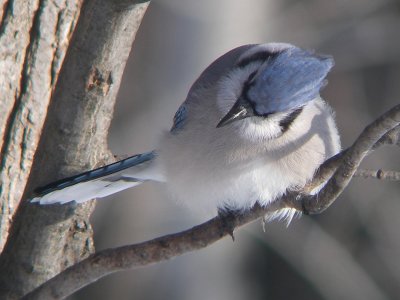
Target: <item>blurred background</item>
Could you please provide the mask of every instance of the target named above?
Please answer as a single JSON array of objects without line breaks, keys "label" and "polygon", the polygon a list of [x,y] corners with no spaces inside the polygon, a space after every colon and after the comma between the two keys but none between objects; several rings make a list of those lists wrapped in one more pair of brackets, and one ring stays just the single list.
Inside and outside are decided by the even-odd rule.
[{"label": "blurred background", "polygon": [[[171,128],[173,114],[185,97],[190,86],[204,68],[220,55],[234,47],[244,44],[276,41],[288,42],[334,56],[336,65],[322,94],[335,110],[343,147],[348,147],[368,123],[400,101],[400,2],[393,0],[283,0],[228,0],[212,1],[179,0],[153,1],[150,5],[134,44],[121,89],[109,138],[110,147],[115,154],[136,154],[153,149],[161,131]],[[287,228],[284,223],[269,223],[264,234],[260,221],[237,230],[235,242],[227,238],[204,250],[188,254],[160,264],[109,276],[82,290],[69,299],[210,299],[375,299],[397,299],[400,294],[400,212],[399,183],[354,178],[351,185],[328,211],[318,216],[306,217],[296,220]],[[204,216],[195,216],[169,198],[158,184],[145,184],[99,202],[93,220],[97,250],[138,242],[186,229],[205,220]],[[400,169],[398,150],[388,147],[379,150],[368,158],[362,166],[369,168]]]}]

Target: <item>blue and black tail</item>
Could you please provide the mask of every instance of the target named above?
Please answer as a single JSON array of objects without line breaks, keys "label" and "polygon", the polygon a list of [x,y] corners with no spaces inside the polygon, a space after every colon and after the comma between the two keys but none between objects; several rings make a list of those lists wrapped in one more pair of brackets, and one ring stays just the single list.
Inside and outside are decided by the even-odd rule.
[{"label": "blue and black tail", "polygon": [[35,191],[36,197],[31,200],[31,202],[37,202],[41,204],[66,203],[72,201],[80,203],[96,198],[101,198],[116,193],[120,191],[137,185],[147,180],[162,181],[162,177],[155,166],[156,155],[154,151],[135,155],[114,163],[70,177],[56,181],[45,186],[37,188]]}]

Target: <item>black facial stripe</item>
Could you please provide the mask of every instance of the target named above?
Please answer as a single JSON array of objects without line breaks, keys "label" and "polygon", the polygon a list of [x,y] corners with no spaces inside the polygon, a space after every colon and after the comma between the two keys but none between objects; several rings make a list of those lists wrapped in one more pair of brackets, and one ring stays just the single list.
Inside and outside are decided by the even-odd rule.
[{"label": "black facial stripe", "polygon": [[259,61],[264,61],[271,57],[276,56],[279,52],[272,53],[265,50],[264,51],[255,53],[250,56],[243,59],[238,62],[237,65],[239,68],[243,68],[247,66],[248,64]]},{"label": "black facial stripe", "polygon": [[248,78],[245,83],[244,86],[246,86],[251,87],[249,86],[253,85],[252,80],[256,74],[257,72],[258,71],[253,71],[248,77]]},{"label": "black facial stripe", "polygon": [[303,111],[303,107],[299,107],[301,108],[296,109],[282,120],[279,123],[279,124],[282,129],[282,133],[286,132],[294,121],[301,113]]}]

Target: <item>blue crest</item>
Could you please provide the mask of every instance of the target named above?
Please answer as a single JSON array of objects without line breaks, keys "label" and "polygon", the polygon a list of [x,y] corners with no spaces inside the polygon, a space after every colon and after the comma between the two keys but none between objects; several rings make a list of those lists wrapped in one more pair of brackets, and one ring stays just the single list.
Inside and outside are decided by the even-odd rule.
[{"label": "blue crest", "polygon": [[245,96],[252,106],[256,115],[265,115],[290,110],[301,106],[317,97],[321,88],[326,84],[325,78],[334,64],[333,58],[329,56],[321,56],[299,48],[295,47],[285,50],[269,58],[255,75],[253,79],[248,84],[248,88]]}]

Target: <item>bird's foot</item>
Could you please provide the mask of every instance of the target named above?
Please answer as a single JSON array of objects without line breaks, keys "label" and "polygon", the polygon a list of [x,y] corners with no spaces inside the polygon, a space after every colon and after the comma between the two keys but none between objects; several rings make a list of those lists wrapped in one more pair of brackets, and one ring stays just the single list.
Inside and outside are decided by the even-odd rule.
[{"label": "bird's foot", "polygon": [[236,226],[236,220],[237,216],[241,213],[239,211],[233,210],[226,208],[219,208],[218,211],[218,215],[222,222],[223,231],[231,236],[232,240],[235,241],[234,231]]}]

